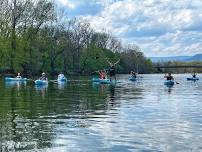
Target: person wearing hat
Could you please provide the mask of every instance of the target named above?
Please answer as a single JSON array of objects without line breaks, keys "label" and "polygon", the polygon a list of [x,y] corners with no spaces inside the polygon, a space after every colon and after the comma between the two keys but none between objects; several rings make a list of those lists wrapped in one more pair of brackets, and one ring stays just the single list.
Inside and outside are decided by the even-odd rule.
[{"label": "person wearing hat", "polygon": [[48,79],[45,73],[43,72],[41,77],[38,79],[43,80],[44,80],[48,81]]},{"label": "person wearing hat", "polygon": [[16,78],[21,79],[22,79],[21,75],[19,74],[21,73],[18,73]]}]

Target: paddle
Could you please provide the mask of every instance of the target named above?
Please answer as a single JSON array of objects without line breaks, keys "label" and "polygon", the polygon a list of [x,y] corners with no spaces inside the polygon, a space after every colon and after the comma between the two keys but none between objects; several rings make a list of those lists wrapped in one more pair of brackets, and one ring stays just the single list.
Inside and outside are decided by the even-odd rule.
[{"label": "paddle", "polygon": [[49,82],[56,83],[57,83],[57,80],[49,80]]},{"label": "paddle", "polygon": [[35,80],[31,79],[28,79],[26,80],[31,82],[34,83]]},{"label": "paddle", "polygon": [[179,82],[175,81],[176,84],[181,84]]},{"label": "paddle", "polygon": [[32,79],[25,79],[28,81],[35,81]]}]

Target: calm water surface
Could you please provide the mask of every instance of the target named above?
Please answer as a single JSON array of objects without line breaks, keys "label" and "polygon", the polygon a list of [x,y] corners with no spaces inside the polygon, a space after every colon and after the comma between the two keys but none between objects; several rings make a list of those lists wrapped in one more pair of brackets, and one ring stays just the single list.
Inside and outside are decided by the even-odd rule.
[{"label": "calm water surface", "polygon": [[111,85],[98,85],[86,80],[91,78],[72,78],[76,80],[82,79],[83,81],[70,81],[66,85],[50,84],[44,87],[36,87],[31,82],[19,84],[15,83],[6,83],[2,80],[0,83],[0,151],[36,151],[65,152],[69,151],[76,152],[89,152],[102,151],[121,152],[138,151],[142,152],[161,151],[202,151],[202,81],[192,82],[185,81],[188,75],[175,75],[176,80],[180,83],[170,87],[164,86],[164,82],[163,75],[142,75],[142,78],[135,82],[128,81],[128,75],[119,75],[117,84]]}]

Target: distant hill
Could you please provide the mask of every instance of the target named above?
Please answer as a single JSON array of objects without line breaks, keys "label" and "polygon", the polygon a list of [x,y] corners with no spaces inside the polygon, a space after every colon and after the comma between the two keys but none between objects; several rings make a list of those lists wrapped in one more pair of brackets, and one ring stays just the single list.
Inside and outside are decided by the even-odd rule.
[{"label": "distant hill", "polygon": [[202,61],[202,54],[197,54],[193,56],[185,60],[188,61]]},{"label": "distant hill", "polygon": [[193,56],[178,56],[164,57],[151,57],[149,58],[153,61],[152,62],[156,63],[157,62],[161,62],[176,61],[181,61],[185,62],[196,61],[202,61],[202,54],[197,54]]}]

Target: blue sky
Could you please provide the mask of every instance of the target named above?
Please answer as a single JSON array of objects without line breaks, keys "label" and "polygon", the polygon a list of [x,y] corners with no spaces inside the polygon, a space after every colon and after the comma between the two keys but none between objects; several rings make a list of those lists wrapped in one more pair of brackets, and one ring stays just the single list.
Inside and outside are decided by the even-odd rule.
[{"label": "blue sky", "polygon": [[77,17],[81,18],[86,19],[90,22],[93,29],[97,31],[102,31],[103,29],[108,31],[118,38],[122,40],[124,44],[135,44],[139,46],[143,51],[146,56],[164,56],[193,55],[198,53],[202,53],[202,0],[55,0],[58,5],[63,8],[67,10],[69,17]]}]

